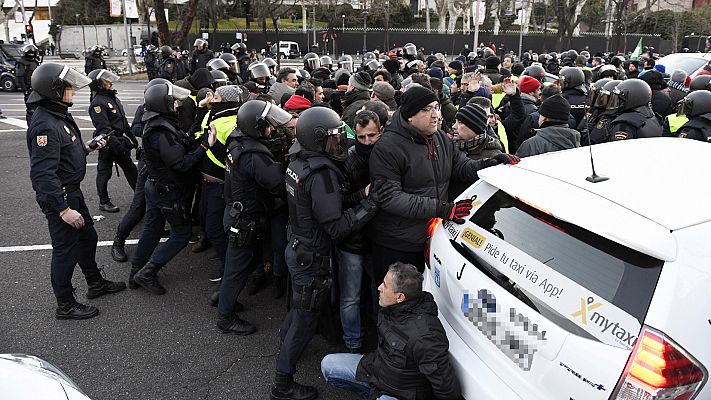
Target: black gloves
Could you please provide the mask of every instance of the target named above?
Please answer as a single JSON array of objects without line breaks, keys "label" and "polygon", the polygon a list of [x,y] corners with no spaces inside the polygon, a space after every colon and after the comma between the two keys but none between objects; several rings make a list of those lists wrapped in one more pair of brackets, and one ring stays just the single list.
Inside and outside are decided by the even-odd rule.
[{"label": "black gloves", "polygon": [[391,183],[389,183],[385,180],[378,180],[372,184],[369,192],[368,199],[373,203],[378,206],[388,199],[389,199],[396,187]]},{"label": "black gloves", "polygon": [[513,155],[504,153],[500,153],[491,158],[485,160],[485,166],[488,167],[497,165],[502,164],[509,164],[513,165],[516,164],[520,161],[520,157]]},{"label": "black gloves", "polygon": [[132,135],[127,135],[132,144],[134,150],[139,148],[139,143],[136,137]]},{"label": "black gloves", "polygon": [[472,208],[472,199],[463,199],[453,203],[442,203],[438,216],[447,220],[453,221],[458,224],[462,224],[465,222],[464,218],[468,216]]}]

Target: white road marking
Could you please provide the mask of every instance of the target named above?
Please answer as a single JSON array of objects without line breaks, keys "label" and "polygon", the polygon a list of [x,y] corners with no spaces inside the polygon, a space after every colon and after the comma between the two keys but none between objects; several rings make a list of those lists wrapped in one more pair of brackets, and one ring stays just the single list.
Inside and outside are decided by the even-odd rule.
[{"label": "white road marking", "polygon": [[8,117],[9,118],[1,119],[0,122],[4,123],[22,128],[26,130],[27,128],[27,122],[23,119],[14,118]]},{"label": "white road marking", "polygon": [[[37,245],[15,246],[0,247],[0,253],[11,252],[33,251],[42,250],[52,250],[52,244],[45,244],[43,245]],[[97,243],[97,247],[107,247],[113,245],[113,241],[101,241]],[[130,239],[125,241],[125,245],[134,245],[138,243],[138,239]],[[161,238],[160,241],[162,243],[166,242],[169,238]]]}]

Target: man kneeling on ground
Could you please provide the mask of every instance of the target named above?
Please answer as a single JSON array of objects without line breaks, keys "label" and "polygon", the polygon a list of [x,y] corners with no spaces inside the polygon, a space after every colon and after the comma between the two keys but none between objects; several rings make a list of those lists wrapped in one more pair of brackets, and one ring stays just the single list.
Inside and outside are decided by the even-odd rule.
[{"label": "man kneeling on ground", "polygon": [[378,320],[378,350],[366,355],[344,353],[330,354],[323,358],[321,365],[322,373],[326,381],[337,387],[358,393],[361,399],[379,399],[383,400],[406,399],[434,399],[443,400],[460,398],[461,390],[448,356],[448,341],[443,327],[437,316],[438,310],[432,294],[422,291],[422,276],[414,266],[397,262],[390,266],[383,282],[379,287],[379,303],[382,308]]}]

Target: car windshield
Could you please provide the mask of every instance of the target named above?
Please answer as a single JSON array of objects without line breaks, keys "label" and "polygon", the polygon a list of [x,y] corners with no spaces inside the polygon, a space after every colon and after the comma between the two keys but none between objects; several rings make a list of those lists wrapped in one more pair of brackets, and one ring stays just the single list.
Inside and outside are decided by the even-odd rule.
[{"label": "car windshield", "polygon": [[664,65],[666,71],[670,72],[675,70],[680,69],[691,75],[708,62],[706,59],[697,57],[691,57],[686,54],[680,54],[678,55],[672,55],[664,57],[656,62],[657,64]]},{"label": "car windshield", "polygon": [[0,48],[5,56],[6,58],[10,58],[15,59],[21,57],[22,57],[22,46],[18,45],[2,45]]}]

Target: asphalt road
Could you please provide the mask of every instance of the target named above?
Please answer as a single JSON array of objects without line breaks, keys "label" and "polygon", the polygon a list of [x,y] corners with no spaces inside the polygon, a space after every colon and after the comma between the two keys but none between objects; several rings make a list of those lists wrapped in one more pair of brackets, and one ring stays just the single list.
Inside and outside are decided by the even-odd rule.
[{"label": "asphalt road", "polygon": [[[266,399],[272,382],[275,358],[278,349],[276,334],[285,312],[284,299],[274,301],[268,288],[255,296],[242,295],[241,300],[246,308],[243,317],[255,323],[259,331],[249,337],[241,337],[221,334],[215,327],[217,311],[206,303],[209,295],[218,286],[208,281],[210,263],[204,253],[194,255],[186,248],[160,275],[169,292],[163,296],[153,296],[142,290],[131,290],[89,301],[85,300],[86,284],[77,266],[74,282],[79,300],[97,306],[101,312],[98,317],[84,321],[59,321],[54,318],[55,302],[50,283],[50,240],[45,219],[35,201],[29,178],[29,163],[26,141],[25,108],[21,93],[0,93],[0,107],[7,119],[0,120],[0,220],[0,353],[23,353],[39,356],[55,364],[69,376],[93,399]],[[110,179],[109,190],[113,202],[123,210],[120,214],[99,213],[95,184],[97,155],[93,152],[88,158],[89,167],[82,188],[92,215],[103,215],[105,219],[95,223],[100,243],[96,258],[99,265],[105,265],[107,279],[127,281],[130,265],[115,263],[109,255],[115,228],[130,204],[132,192],[123,175]],[[347,393],[330,387],[322,379],[319,366],[321,358],[331,352],[342,351],[342,347],[329,345],[323,337],[316,336],[299,364],[296,381],[317,386],[323,399],[355,399]],[[145,81],[124,81],[116,85],[130,121],[141,100]],[[88,113],[88,88],[78,93],[71,111],[81,130],[84,141],[88,140],[93,130]],[[129,238],[136,239],[140,236],[140,225]],[[135,246],[128,246],[129,254]]]}]

